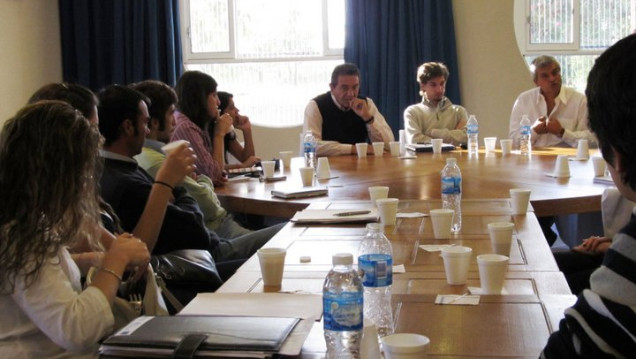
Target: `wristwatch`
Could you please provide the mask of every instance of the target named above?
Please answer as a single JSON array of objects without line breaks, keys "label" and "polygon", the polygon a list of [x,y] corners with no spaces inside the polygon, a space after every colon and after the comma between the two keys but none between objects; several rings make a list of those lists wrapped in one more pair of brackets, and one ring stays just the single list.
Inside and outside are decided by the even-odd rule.
[{"label": "wristwatch", "polygon": [[367,120],[363,122],[367,125],[371,124],[374,120],[374,116],[373,116],[368,120]]}]

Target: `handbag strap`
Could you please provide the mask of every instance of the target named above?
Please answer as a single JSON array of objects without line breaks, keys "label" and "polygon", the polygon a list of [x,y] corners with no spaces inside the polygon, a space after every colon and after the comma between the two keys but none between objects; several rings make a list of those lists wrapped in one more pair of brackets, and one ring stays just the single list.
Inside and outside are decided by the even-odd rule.
[{"label": "handbag strap", "polygon": [[155,274],[155,278],[158,285],[162,292],[162,293],[176,311],[179,312],[183,309],[184,306],[181,303],[168,289],[165,282],[162,277],[157,274]]}]

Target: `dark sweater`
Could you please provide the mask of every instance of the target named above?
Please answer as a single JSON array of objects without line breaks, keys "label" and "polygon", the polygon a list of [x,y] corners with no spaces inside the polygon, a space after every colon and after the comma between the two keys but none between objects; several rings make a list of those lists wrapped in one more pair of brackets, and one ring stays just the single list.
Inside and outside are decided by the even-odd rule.
[{"label": "dark sweater", "polygon": [[330,92],[320,95],[313,99],[317,104],[322,117],[322,140],[329,141],[334,141],[347,144],[353,144],[363,142],[368,142],[368,132],[364,120],[351,110],[343,111],[337,107],[332,98]]}]

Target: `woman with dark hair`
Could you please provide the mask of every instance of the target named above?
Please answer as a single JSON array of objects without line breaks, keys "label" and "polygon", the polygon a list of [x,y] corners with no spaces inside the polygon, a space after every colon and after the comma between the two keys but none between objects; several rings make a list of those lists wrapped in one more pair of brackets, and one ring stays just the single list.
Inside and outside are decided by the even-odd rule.
[{"label": "woman with dark hair", "polygon": [[215,186],[223,185],[227,179],[223,170],[225,148],[224,147],[224,137],[232,128],[232,117],[228,114],[219,116],[218,107],[220,103],[217,93],[217,83],[211,76],[199,71],[186,71],[179,80],[175,88],[178,98],[178,112],[175,113],[176,125],[171,140],[188,140],[197,157],[196,161],[197,173],[206,175],[212,179]]},{"label": "woman with dark hair", "polygon": [[241,130],[243,134],[244,146],[237,139],[235,131],[231,131],[224,136],[225,156],[228,152],[242,163],[234,164],[228,164],[227,155],[225,158],[225,169],[250,167],[261,160],[255,156],[255,148],[252,136],[252,130],[250,121],[248,117],[239,114],[240,110],[236,107],[231,93],[220,91],[218,95],[220,101],[219,112],[221,115],[228,114],[232,117],[233,123],[233,127]]},{"label": "woman with dark hair", "polygon": [[42,87],[32,95],[28,102],[31,104],[41,100],[58,100],[66,102],[82,113],[91,123],[96,124],[98,123],[98,117],[97,110],[98,100],[94,93],[89,89],[79,84],[65,83],[52,83]]},{"label": "woman with dark hair", "polygon": [[150,257],[146,244],[126,233],[116,238],[103,256],[100,269],[94,276],[91,284],[82,292],[80,282],[81,271],[71,258],[68,249],[82,241],[96,250],[101,250],[100,236],[102,231],[96,194],[97,184],[94,175],[101,138],[97,128],[67,103],[56,101],[41,101],[25,107],[6,122],[0,136],[0,200],[3,204],[0,210],[0,306],[3,316],[0,326],[0,358],[96,357],[98,341],[111,332],[114,321],[111,307],[124,271],[128,268],[147,265]]}]

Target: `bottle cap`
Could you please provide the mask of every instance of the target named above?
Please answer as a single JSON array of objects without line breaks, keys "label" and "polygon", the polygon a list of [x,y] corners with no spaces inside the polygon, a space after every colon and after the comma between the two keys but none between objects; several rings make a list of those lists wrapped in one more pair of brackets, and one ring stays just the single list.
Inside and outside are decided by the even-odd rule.
[{"label": "bottle cap", "polygon": [[311,257],[309,256],[301,256],[300,258],[300,262],[303,263],[307,263],[311,262]]},{"label": "bottle cap", "polygon": [[367,231],[373,230],[377,231],[381,229],[381,227],[380,223],[377,223],[373,222],[371,223],[367,223],[366,226]]},{"label": "bottle cap", "polygon": [[453,157],[449,158],[447,158],[446,161],[447,164],[455,164],[457,163],[457,159]]},{"label": "bottle cap", "polygon": [[350,253],[337,253],[332,256],[332,263],[334,266],[337,265],[352,265],[353,263],[353,255]]}]

